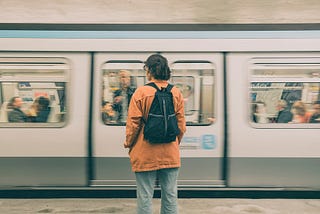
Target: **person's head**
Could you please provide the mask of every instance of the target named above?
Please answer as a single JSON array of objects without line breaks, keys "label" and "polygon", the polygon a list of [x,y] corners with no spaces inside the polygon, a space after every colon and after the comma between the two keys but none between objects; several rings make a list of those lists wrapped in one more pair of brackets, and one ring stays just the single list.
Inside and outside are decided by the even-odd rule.
[{"label": "person's head", "polygon": [[127,70],[120,70],[119,73],[120,84],[121,88],[128,88],[130,86],[131,82],[131,72]]},{"label": "person's head", "polygon": [[279,111],[284,109],[287,108],[287,102],[284,100],[279,100],[277,104],[277,108]]},{"label": "person's head", "polygon": [[297,101],[292,105],[292,109],[291,110],[294,115],[304,116],[306,112],[306,108],[304,103],[301,101]]},{"label": "person's head", "polygon": [[12,97],[9,102],[8,106],[11,108],[21,108],[21,107],[23,103],[21,98],[17,96],[13,97]]},{"label": "person's head", "polygon": [[168,65],[168,62],[166,58],[159,54],[154,54],[150,56],[146,60],[144,68],[147,72],[147,75],[149,81],[152,77],[157,80],[169,80],[171,76],[171,71]]}]

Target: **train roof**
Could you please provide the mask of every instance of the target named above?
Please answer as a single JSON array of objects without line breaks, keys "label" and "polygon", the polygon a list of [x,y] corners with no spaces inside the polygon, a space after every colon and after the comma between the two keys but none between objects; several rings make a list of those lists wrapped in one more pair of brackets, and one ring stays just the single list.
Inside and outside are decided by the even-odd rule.
[{"label": "train roof", "polygon": [[146,39],[150,38],[155,39],[193,39],[213,39],[217,38],[230,39],[246,39],[273,38],[277,39],[286,38],[320,38],[320,24],[245,24],[49,24],[15,23],[2,23],[0,26],[0,38],[69,38],[74,39],[78,38],[93,39]]}]

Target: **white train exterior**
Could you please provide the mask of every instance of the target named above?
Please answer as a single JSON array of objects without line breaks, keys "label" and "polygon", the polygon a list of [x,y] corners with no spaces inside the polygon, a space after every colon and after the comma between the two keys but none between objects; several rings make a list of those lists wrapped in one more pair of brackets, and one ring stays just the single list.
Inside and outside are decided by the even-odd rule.
[{"label": "white train exterior", "polygon": [[[0,100],[1,104],[0,121],[0,188],[15,187],[81,187],[134,188],[135,182],[134,175],[131,171],[127,150],[122,147],[125,137],[125,123],[103,123],[101,116],[101,101],[112,101],[114,92],[119,86],[119,80],[112,75],[117,75],[120,70],[130,70],[132,83],[135,88],[146,83],[143,68],[143,62],[150,54],[160,53],[167,58],[172,69],[172,82],[181,88],[186,100],[187,132],[180,146],[182,162],[178,184],[179,188],[243,187],[266,188],[303,188],[318,189],[320,185],[320,140],[319,133],[320,123],[276,123],[275,119],[278,113],[275,106],[278,100],[285,99],[290,103],[300,100],[305,104],[308,112],[313,113],[312,103],[320,99],[320,31],[258,31],[105,31],[51,31],[39,30],[32,31],[0,30]],[[7,117],[9,99],[15,95],[23,98],[23,110],[27,112],[37,96],[45,96],[50,99],[51,111],[47,122],[43,123],[26,122],[22,123],[9,123]],[[261,101],[266,105],[264,122],[252,122],[252,104]]]}]

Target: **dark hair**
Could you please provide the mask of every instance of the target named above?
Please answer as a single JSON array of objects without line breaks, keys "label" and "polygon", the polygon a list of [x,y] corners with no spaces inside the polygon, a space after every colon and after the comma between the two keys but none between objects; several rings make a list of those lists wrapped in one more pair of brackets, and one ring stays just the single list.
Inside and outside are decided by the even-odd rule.
[{"label": "dark hair", "polygon": [[14,108],[14,104],[17,98],[19,98],[19,96],[15,96],[11,98],[8,103],[7,106],[8,109],[13,109]]},{"label": "dark hair", "polygon": [[166,58],[159,54],[154,54],[150,56],[146,59],[145,65],[148,67],[149,71],[154,78],[158,80],[166,80],[170,79],[171,73],[171,71],[168,65],[168,62]]},{"label": "dark hair", "polygon": [[48,109],[50,102],[51,101],[47,98],[42,96],[38,99],[39,110],[43,110]]}]

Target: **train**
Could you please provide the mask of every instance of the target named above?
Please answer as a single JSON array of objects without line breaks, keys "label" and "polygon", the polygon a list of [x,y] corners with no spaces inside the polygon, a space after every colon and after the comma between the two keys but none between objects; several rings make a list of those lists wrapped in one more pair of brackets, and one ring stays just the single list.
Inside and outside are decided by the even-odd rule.
[{"label": "train", "polygon": [[[80,188],[129,189],[135,188],[135,178],[129,162],[128,151],[122,146],[125,139],[125,121],[104,121],[102,115],[102,103],[114,103],[114,92],[121,88],[119,73],[123,70],[130,72],[130,84],[134,89],[147,83],[143,68],[146,57],[158,52],[167,58],[172,72],[170,82],[178,87],[184,96],[187,131],[180,145],[182,164],[178,180],[178,189],[252,188],[305,189],[319,190],[320,186],[320,123],[289,121],[281,124],[276,120],[278,113],[277,102],[284,99],[290,109],[298,100],[303,103],[305,112],[315,114],[314,104],[320,100],[320,29],[283,29],[279,27],[267,29],[263,26],[236,29],[223,27],[198,29],[187,25],[170,25],[157,27],[153,26],[112,25],[97,30],[74,24],[71,30],[64,25],[57,24],[53,26],[42,25],[36,29],[0,28],[0,175],[0,189],[23,187],[36,188]],[[19,96],[22,100],[21,109],[27,116],[38,96],[50,99],[50,112],[46,122],[13,122],[8,119],[10,99]],[[263,104],[263,120],[253,120],[253,104]]]}]

